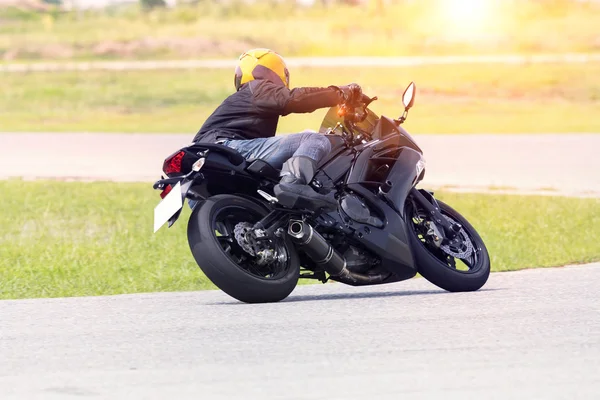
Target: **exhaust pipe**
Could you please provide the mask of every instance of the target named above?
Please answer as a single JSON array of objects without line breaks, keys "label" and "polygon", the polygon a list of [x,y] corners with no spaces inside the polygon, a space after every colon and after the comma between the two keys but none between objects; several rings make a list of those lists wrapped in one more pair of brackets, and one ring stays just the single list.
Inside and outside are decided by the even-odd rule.
[{"label": "exhaust pipe", "polygon": [[301,249],[317,264],[323,267],[326,272],[335,280],[354,285],[379,283],[388,278],[392,274],[386,275],[366,275],[353,272],[347,269],[345,258],[338,252],[309,224],[299,220],[291,220],[288,230],[288,234],[296,245]]}]

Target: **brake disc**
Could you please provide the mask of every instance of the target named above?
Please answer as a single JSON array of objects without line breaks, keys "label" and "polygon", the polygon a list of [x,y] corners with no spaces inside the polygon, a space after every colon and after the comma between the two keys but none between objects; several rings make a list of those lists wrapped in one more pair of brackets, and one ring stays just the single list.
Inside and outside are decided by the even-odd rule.
[{"label": "brake disc", "polygon": [[244,251],[252,256],[256,256],[257,253],[262,250],[261,245],[259,248],[259,244],[254,237],[252,230],[253,225],[249,223],[245,222],[241,222],[236,224],[234,228],[234,235],[237,242]]},{"label": "brake disc", "polygon": [[[457,236],[461,236],[462,240],[460,240],[464,246],[461,246],[461,249],[452,249],[449,244],[442,244],[440,247],[445,253],[453,257],[461,259],[465,259],[471,256],[474,248],[470,238],[464,229],[464,227],[460,227],[462,228],[457,232]],[[457,222],[445,215],[444,216],[449,222],[453,223]],[[451,243],[457,240],[456,237]]]}]

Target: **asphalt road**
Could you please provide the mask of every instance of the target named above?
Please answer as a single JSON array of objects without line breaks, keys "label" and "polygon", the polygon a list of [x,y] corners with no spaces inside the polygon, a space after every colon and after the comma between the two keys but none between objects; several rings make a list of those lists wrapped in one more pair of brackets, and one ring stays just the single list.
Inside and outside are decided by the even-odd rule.
[{"label": "asphalt road", "polygon": [[[419,134],[414,137],[424,151],[427,167],[425,179],[421,186],[434,188],[445,187],[461,191],[489,191],[515,193],[536,193],[575,196],[600,197],[600,158],[597,153],[600,148],[600,134],[468,135],[427,135]],[[30,179],[42,178],[153,182],[160,177],[163,160],[170,154],[192,141],[193,134],[150,135],[138,134],[42,134],[0,134],[0,179],[19,177]]]},{"label": "asphalt road", "polygon": [[92,399],[401,399],[412,398],[477,399],[597,399],[600,392],[600,265],[545,269],[493,274],[485,288],[477,292],[452,294],[441,291],[422,279],[372,288],[355,288],[334,284],[298,288],[285,302],[263,305],[244,305],[217,291],[205,292],[150,294],[82,298],[0,301],[0,399]]}]

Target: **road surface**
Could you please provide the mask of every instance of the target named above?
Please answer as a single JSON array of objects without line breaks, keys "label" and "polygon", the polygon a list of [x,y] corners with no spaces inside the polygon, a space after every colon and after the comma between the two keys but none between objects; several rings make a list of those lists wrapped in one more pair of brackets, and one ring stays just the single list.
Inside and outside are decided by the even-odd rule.
[{"label": "road surface", "polygon": [[[417,141],[424,151],[427,162],[426,178],[420,186],[436,188],[443,187],[460,191],[489,191],[515,193],[536,193],[575,196],[600,197],[600,134],[498,135],[414,135]],[[133,181],[153,182],[160,177],[163,159],[180,147],[188,144],[194,135],[116,134],[0,134],[0,179],[19,177],[30,179],[40,178],[90,180]]]},{"label": "road surface", "polygon": [[486,286],[479,292],[450,294],[437,289],[423,279],[369,288],[354,288],[338,284],[299,287],[282,304],[244,305],[218,291],[129,295],[105,297],[0,301],[0,396],[3,400],[24,399],[242,399],[246,400],[295,399],[327,400],[376,399],[598,399],[600,388],[600,264],[586,266],[492,274]]}]

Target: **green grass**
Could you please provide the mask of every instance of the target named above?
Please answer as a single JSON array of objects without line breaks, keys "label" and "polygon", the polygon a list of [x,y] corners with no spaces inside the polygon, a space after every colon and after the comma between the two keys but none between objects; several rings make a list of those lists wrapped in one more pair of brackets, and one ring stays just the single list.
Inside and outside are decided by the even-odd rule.
[{"label": "green grass", "polygon": [[451,13],[439,5],[440,0],[425,0],[388,4],[379,12],[372,2],[364,6],[300,7],[287,2],[262,1],[249,5],[234,1],[220,3],[202,1],[196,6],[181,6],[174,10],[156,10],[150,13],[142,13],[135,7],[127,7],[106,12],[58,13],[41,14],[0,11],[0,59],[14,60],[65,59],[99,59],[190,58],[220,56],[234,57],[249,47],[271,47],[286,55],[406,55],[502,53],[513,52],[536,53],[544,52],[599,51],[597,28],[600,18],[600,5],[578,3],[566,0],[556,0],[541,2],[496,2],[499,7],[472,21],[450,18]]},{"label": "green grass", "polygon": [[[416,102],[407,122],[407,129],[418,133],[589,132],[600,131],[600,109],[600,63],[576,65],[475,65],[364,69],[356,68],[299,68],[291,71],[292,86],[321,86],[359,82],[368,95],[377,95],[380,99],[372,105],[375,112],[395,117],[401,113],[400,97],[405,87],[413,79],[417,84]],[[180,71],[79,72],[4,74],[0,80],[0,131],[176,132],[196,132],[210,112],[233,90],[233,72],[228,70],[186,70]],[[318,127],[326,110],[319,110],[312,114],[291,115],[280,120],[279,132],[291,132]]]},{"label": "green grass", "polygon": [[[2,209],[0,216],[0,299],[19,298],[99,295],[156,291],[181,291],[214,288],[197,267],[188,248],[186,236],[187,207],[179,222],[170,229],[163,228],[156,234],[152,233],[153,209],[160,199],[149,184],[41,182],[12,181],[0,181],[0,202]],[[494,272],[539,266],[554,266],[600,260],[600,200],[545,197],[520,197],[512,196],[440,193],[439,197],[464,214],[478,230],[488,246]]]}]

